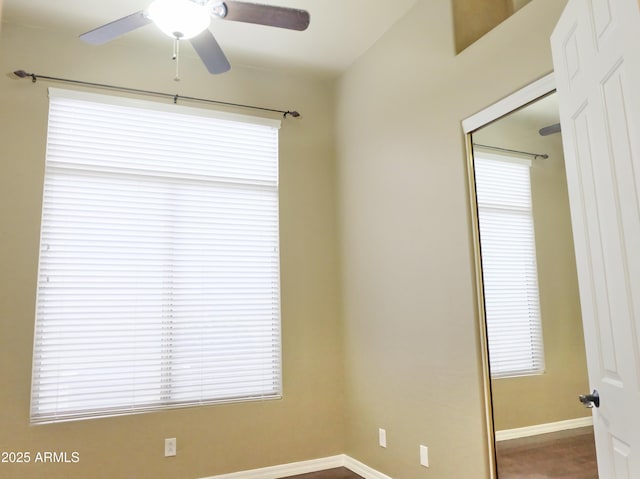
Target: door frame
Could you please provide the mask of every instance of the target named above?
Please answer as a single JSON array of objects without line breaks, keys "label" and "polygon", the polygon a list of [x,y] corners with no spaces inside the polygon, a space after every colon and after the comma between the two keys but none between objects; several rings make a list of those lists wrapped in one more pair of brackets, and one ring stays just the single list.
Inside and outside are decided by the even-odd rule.
[{"label": "door frame", "polygon": [[497,479],[497,469],[495,435],[493,416],[493,406],[489,365],[489,356],[484,297],[484,289],[482,268],[478,213],[475,181],[473,147],[471,133],[495,121],[516,110],[525,106],[554,91],[556,87],[554,74],[552,72],[526,86],[469,117],[462,121],[462,126],[465,137],[467,162],[467,172],[471,226],[474,256],[476,297],[477,297],[478,338],[481,361],[486,438],[487,444],[489,475],[490,479]]}]

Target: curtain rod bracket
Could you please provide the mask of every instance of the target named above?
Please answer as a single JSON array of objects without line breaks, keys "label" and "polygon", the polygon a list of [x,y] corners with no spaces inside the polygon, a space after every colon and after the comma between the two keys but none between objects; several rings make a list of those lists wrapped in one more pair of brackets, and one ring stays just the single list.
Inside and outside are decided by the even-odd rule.
[{"label": "curtain rod bracket", "polygon": [[29,73],[24,70],[16,70],[12,73],[19,78],[31,78],[32,83],[36,83],[37,79],[43,79],[58,82],[74,84],[87,87],[100,88],[138,94],[148,95],[173,99],[173,103],[177,104],[178,98],[191,101],[208,103],[231,107],[236,107],[275,113],[282,113],[285,119],[289,116],[296,118],[300,117],[300,113],[297,111],[275,109],[256,106],[215,100],[186,96],[174,95],[155,91],[138,89],[113,85],[96,83],[70,79],[41,75],[37,75],[34,73]]}]

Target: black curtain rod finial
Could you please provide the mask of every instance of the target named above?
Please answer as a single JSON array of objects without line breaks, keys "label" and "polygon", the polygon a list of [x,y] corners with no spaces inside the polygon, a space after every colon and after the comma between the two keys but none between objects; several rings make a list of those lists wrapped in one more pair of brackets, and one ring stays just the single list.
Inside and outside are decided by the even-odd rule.
[{"label": "black curtain rod finial", "polygon": [[292,116],[290,117],[296,118],[300,117],[300,113],[296,111],[286,111],[283,116],[284,116],[285,119],[288,116]]},{"label": "black curtain rod finial", "polygon": [[33,83],[37,82],[37,78],[35,74],[26,72],[27,71],[21,70],[17,70],[13,72],[14,75],[20,78],[24,78],[31,77]]},{"label": "black curtain rod finial", "polygon": [[21,70],[17,70],[13,72],[13,74],[20,78],[24,78],[32,76],[32,74],[25,72],[27,71]]}]

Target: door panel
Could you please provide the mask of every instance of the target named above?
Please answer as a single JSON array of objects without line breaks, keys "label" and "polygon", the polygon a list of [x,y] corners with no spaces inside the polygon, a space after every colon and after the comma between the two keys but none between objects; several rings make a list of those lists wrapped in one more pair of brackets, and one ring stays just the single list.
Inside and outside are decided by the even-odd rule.
[{"label": "door panel", "polygon": [[594,425],[601,479],[640,477],[640,157],[640,102],[637,89],[640,84],[640,14],[636,0],[570,0],[551,38],[559,100],[584,326],[590,384],[600,392],[601,407],[594,410]]}]

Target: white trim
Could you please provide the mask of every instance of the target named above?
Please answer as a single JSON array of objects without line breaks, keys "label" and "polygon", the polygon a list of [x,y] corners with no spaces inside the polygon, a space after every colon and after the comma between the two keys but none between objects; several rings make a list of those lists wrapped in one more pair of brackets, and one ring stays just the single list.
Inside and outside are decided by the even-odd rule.
[{"label": "white trim", "polygon": [[354,459],[349,456],[345,456],[345,462],[344,467],[349,469],[353,472],[361,476],[366,479],[392,479],[391,477],[384,474]]},{"label": "white trim", "polygon": [[303,474],[345,466],[345,455],[337,455],[323,458],[292,463],[261,468],[208,477],[203,479],[277,479],[295,475]]},{"label": "white trim", "polygon": [[276,479],[341,467],[345,467],[360,475],[365,479],[392,479],[392,478],[346,455],[345,454],[328,457],[262,468],[219,475],[206,477],[200,479]]},{"label": "white trim", "polygon": [[209,108],[198,108],[156,101],[145,100],[121,96],[100,94],[89,92],[75,90],[71,90],[49,87],[48,92],[50,98],[65,98],[75,100],[96,102],[100,103],[165,112],[170,112],[194,116],[200,116],[265,126],[278,129],[282,126],[280,120],[247,115],[216,110]]},{"label": "white trim", "polygon": [[555,89],[555,79],[553,73],[547,75],[516,92],[462,121],[462,125],[465,133],[469,133],[533,101]]},{"label": "white trim", "polygon": [[593,425],[593,419],[591,415],[586,417],[573,419],[525,427],[519,428],[496,431],[495,436],[496,441],[502,441],[556,432],[591,426]]}]

